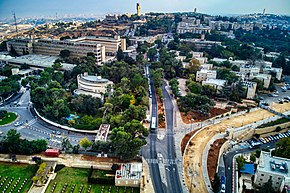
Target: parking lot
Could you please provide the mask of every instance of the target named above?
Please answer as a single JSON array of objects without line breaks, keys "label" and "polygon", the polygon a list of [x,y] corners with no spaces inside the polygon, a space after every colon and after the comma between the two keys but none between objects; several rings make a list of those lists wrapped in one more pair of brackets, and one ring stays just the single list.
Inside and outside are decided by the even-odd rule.
[{"label": "parking lot", "polygon": [[272,143],[276,142],[277,141],[278,141],[283,138],[290,137],[290,130],[287,131],[282,133],[279,133],[274,135],[270,135],[266,137],[261,137],[256,139],[254,138],[251,139],[246,142],[248,144],[250,149],[256,148],[260,147],[261,144]]},{"label": "parking lot", "polygon": [[[280,103],[289,102],[290,100],[290,86],[288,86],[288,89],[286,89],[284,87],[286,87],[285,84],[281,84],[283,85],[276,85],[276,91],[270,94],[263,94],[259,95],[259,99],[262,101],[260,102],[266,104],[270,105],[274,102],[276,103]],[[284,88],[285,89],[281,89],[283,88]]]}]

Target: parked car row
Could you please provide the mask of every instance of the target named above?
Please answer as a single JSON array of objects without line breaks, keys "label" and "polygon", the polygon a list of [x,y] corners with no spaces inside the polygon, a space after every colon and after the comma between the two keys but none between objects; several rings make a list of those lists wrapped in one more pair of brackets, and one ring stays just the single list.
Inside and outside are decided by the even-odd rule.
[{"label": "parked car row", "polygon": [[283,133],[280,133],[275,135],[271,135],[266,137],[261,137],[258,139],[251,139],[247,141],[249,145],[249,147],[250,149],[259,147],[262,144],[264,144],[278,141],[279,140],[286,137],[290,137],[290,130],[287,131]]}]

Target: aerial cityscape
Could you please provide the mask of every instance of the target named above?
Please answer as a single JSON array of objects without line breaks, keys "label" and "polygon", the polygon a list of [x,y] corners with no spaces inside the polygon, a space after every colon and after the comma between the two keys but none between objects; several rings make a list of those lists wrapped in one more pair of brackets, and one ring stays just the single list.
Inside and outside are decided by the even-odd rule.
[{"label": "aerial cityscape", "polygon": [[0,193],[290,193],[290,0],[271,1],[263,3],[259,0],[249,0],[233,2],[228,0],[195,0],[125,1],[108,0],[104,2],[91,0],[73,1],[0,0]]}]

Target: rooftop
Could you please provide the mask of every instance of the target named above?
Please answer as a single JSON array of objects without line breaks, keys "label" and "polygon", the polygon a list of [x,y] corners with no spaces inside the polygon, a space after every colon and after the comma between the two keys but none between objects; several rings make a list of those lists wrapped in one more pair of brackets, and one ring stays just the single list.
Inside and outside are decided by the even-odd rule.
[{"label": "rooftop", "polygon": [[208,79],[205,81],[203,81],[203,83],[210,84],[212,84],[220,86],[224,86],[226,82],[226,80],[218,79]]},{"label": "rooftop", "polygon": [[272,156],[271,157],[270,152],[266,152],[262,151],[260,156],[259,163],[257,167],[257,170],[262,171],[269,173],[273,173],[286,177],[290,177],[288,166],[290,165],[290,159],[283,158],[279,157]]},{"label": "rooftop", "polygon": [[[0,60],[4,60],[12,63],[21,64],[27,64],[31,66],[43,68],[50,67],[54,64],[54,61],[59,57],[54,56],[50,56],[38,55],[30,54],[32,55],[26,55],[18,57],[12,57],[4,56],[0,56]],[[71,70],[77,65],[66,63],[61,63],[62,65],[62,69],[65,70]]]},{"label": "rooftop", "polygon": [[81,77],[83,79],[90,82],[101,83],[106,83],[110,81],[107,79],[105,79],[100,76],[96,76],[92,75],[82,74]]},{"label": "rooftop", "polygon": [[115,178],[120,179],[141,179],[142,175],[142,163],[125,163],[127,164],[122,164],[118,170],[117,169],[116,174]]}]

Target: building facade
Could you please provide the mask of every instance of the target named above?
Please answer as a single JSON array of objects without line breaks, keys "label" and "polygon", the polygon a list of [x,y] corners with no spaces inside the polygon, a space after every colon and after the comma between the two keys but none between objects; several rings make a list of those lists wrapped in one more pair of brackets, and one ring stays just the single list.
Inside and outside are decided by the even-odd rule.
[{"label": "building facade", "polygon": [[97,97],[103,99],[103,95],[107,93],[112,93],[113,91],[113,82],[103,78],[100,76],[87,75],[89,74],[87,73],[83,73],[85,74],[79,74],[77,77],[78,89],[77,89],[73,92],[77,95],[82,94],[86,95],[90,95],[93,97]]},{"label": "building facade", "polygon": [[261,186],[267,182],[268,182],[270,178],[272,181],[272,187],[273,187],[275,191],[283,192],[283,190],[286,190],[286,192],[290,192],[290,175],[288,167],[290,164],[290,160],[285,158],[270,156],[270,152],[266,152],[262,151],[259,159],[259,163],[256,170],[254,181],[256,185]]},{"label": "building facade", "polygon": [[196,72],[196,81],[199,82],[206,81],[204,80],[211,79],[216,79],[217,75],[217,72],[215,70],[211,70],[201,69],[201,70]]},{"label": "building facade", "polygon": [[256,92],[257,84],[256,82],[244,81],[242,83],[243,86],[246,90],[246,98],[249,99],[254,99],[255,97]]}]

